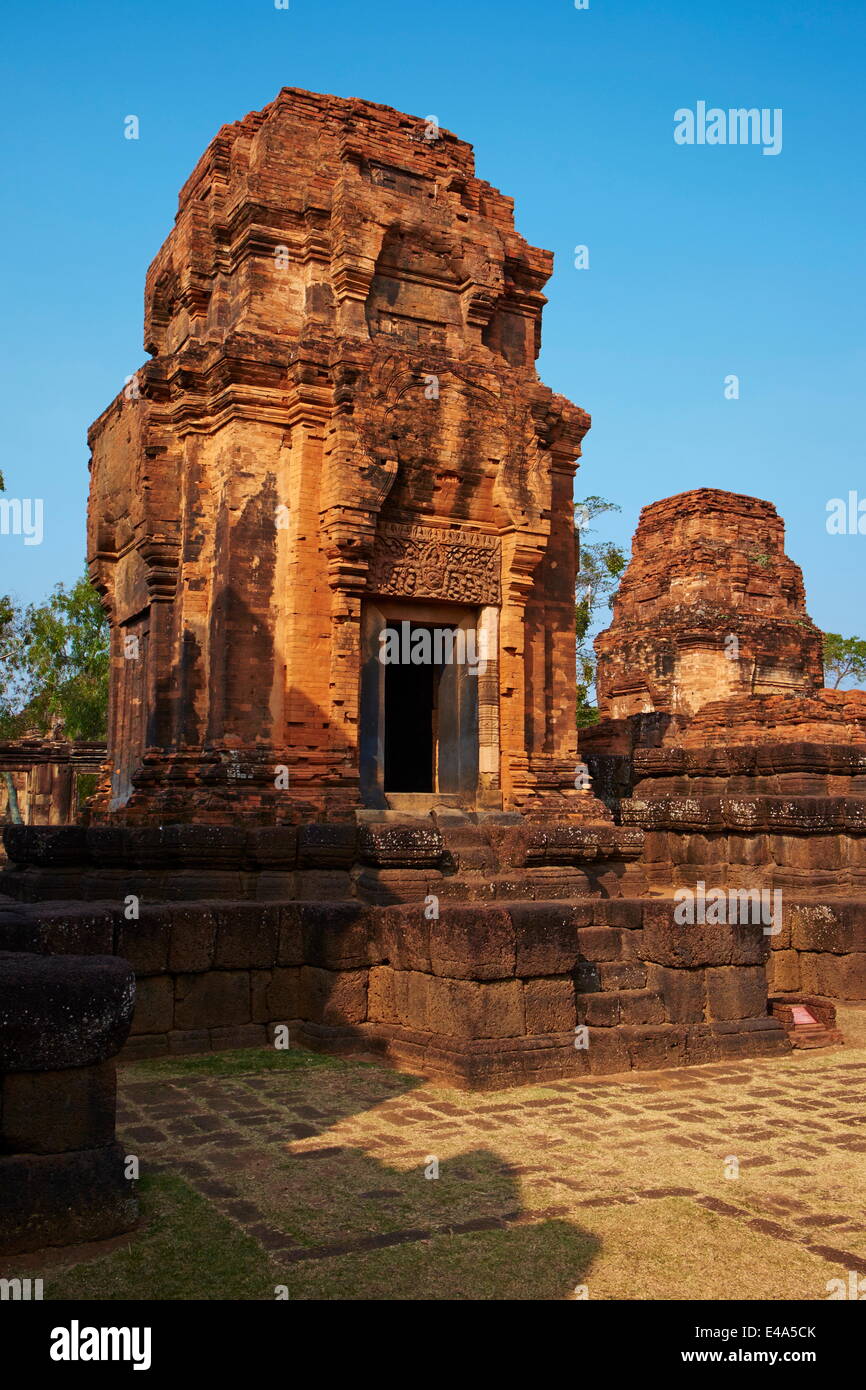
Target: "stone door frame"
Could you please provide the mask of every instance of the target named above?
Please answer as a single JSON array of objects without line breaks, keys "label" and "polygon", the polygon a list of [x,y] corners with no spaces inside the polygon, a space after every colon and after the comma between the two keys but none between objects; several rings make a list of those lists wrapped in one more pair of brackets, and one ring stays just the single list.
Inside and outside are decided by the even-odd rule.
[{"label": "stone door frame", "polygon": [[[474,606],[419,600],[404,600],[390,596],[365,596],[361,606],[361,666],[359,700],[359,766],[361,799],[365,807],[375,809],[401,809],[424,815],[435,805],[453,805],[465,810],[502,809],[499,775],[499,721],[497,668],[498,608],[492,605]],[[387,793],[384,784],[385,754],[385,666],[380,660],[380,635],[384,628],[404,622],[456,628],[475,632],[476,650],[484,658],[477,675],[463,673],[460,679],[477,681],[477,776],[474,786],[462,788],[459,793]]]}]

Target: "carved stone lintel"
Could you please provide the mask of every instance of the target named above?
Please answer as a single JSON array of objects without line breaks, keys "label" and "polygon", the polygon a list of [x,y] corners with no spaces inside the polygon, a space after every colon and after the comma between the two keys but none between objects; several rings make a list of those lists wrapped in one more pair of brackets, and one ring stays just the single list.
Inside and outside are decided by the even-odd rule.
[{"label": "carved stone lintel", "polygon": [[440,528],[382,523],[379,528],[368,579],[368,592],[383,595],[488,605],[499,605],[501,601],[501,547],[497,537],[475,532],[470,533],[451,528]]}]

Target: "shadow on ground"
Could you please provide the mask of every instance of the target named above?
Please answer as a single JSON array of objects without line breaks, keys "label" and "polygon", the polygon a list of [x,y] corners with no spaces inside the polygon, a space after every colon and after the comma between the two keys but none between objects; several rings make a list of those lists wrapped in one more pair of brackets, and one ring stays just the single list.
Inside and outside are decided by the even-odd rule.
[{"label": "shadow on ground", "polygon": [[[419,1107],[411,1094],[423,1081],[371,1066],[298,1052],[275,1059],[274,1052],[248,1052],[131,1065],[122,1072],[119,1135],[141,1164],[142,1223],[133,1234],[95,1248],[22,1257],[20,1273],[43,1274],[47,1299],[187,1299],[562,1300],[584,1284],[601,1245],[597,1237],[551,1211],[526,1212],[520,1203],[520,1169],[484,1146],[440,1155],[423,1142],[425,1116],[441,1138],[453,1109],[443,1091]],[[381,1129],[399,1138],[405,1125],[419,1141],[417,1163],[399,1169],[361,1147],[327,1142],[332,1129],[346,1119],[382,1108]]]}]

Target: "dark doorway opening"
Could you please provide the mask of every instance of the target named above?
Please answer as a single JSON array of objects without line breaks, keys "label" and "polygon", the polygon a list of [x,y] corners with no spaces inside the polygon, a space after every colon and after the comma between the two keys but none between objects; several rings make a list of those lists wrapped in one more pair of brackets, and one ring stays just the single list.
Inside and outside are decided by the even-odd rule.
[{"label": "dark doorway opening", "polygon": [[[384,783],[386,792],[433,792],[437,790],[439,691],[443,663],[427,662],[416,664],[408,662],[390,663],[385,666]],[[435,629],[432,625],[411,623],[412,635],[423,627],[431,633],[445,630],[440,626]]]},{"label": "dark doorway opening", "polygon": [[360,786],[366,808],[409,810],[422,815],[431,798],[444,798],[447,804],[474,807],[479,778],[479,675],[484,672],[477,654],[477,612],[452,604],[384,602],[374,598],[364,602],[359,727]]}]

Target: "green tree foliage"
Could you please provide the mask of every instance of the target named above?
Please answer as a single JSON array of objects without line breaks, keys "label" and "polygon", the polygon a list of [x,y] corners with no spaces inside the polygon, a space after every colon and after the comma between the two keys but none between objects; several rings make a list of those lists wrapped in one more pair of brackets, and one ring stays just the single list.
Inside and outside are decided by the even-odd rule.
[{"label": "green tree foliage", "polygon": [[[29,732],[48,734],[59,725],[66,738],[99,740],[106,736],[109,668],[109,630],[99,598],[84,572],[70,589],[59,583],[46,602],[21,608],[10,595],[0,595],[0,739],[12,739]],[[9,812],[13,820],[20,819],[11,773],[5,773]],[[0,492],[5,487],[0,473]]]},{"label": "green tree foliage", "polygon": [[0,738],[18,737],[27,730],[48,734],[59,723],[67,739],[104,739],[107,726],[109,655],[108,627],[98,595],[84,573],[70,589],[59,583],[46,602],[19,609],[8,596],[0,597]]},{"label": "green tree foliage", "polygon": [[826,633],[824,637],[823,652],[825,683],[831,688],[837,689],[846,681],[846,688],[861,686],[866,682],[866,641],[857,637],[843,638],[840,634]]},{"label": "green tree foliage", "polygon": [[[12,670],[7,661],[6,650],[9,640],[11,627],[14,621],[14,608],[8,596],[0,595],[0,737],[6,736],[4,730],[7,713],[7,671]],[[11,772],[5,769],[3,775],[6,788],[8,815],[13,823],[21,823],[21,817],[14,780]],[[0,470],[0,493],[6,489],[2,472]]]},{"label": "green tree foliage", "polygon": [[[17,614],[11,600],[6,596],[0,595],[0,738],[13,737],[19,730],[15,719],[16,697],[19,681],[17,668],[16,631]],[[19,807],[16,788],[11,770],[4,769],[3,775],[7,796],[7,814],[12,823],[21,823],[22,818]]]},{"label": "green tree foliage", "polygon": [[594,529],[590,524],[597,516],[621,510],[619,506],[598,496],[592,495],[575,504],[575,516],[580,536],[580,568],[577,576],[575,621],[577,645],[577,723],[580,728],[598,721],[598,710],[591,700],[595,679],[595,656],[592,644],[593,630],[599,626],[605,616],[602,608],[609,607],[621,575],[628,561],[627,553],[610,541],[589,542],[586,538]]},{"label": "green tree foliage", "polygon": [[21,649],[21,615],[8,595],[0,595],[0,738],[12,738],[22,731],[21,710],[26,700],[26,682],[20,665]]}]

